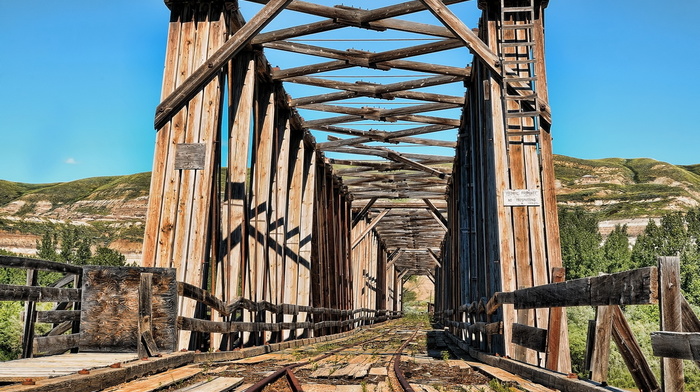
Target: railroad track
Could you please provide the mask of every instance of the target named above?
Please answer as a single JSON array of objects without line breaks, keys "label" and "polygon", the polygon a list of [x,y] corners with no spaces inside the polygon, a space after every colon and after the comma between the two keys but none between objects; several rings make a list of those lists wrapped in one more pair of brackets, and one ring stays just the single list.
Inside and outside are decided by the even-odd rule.
[{"label": "railroad track", "polygon": [[[309,355],[325,349],[322,354],[285,364],[266,377],[252,384],[242,386],[236,391],[259,392],[263,391],[306,392],[326,392],[330,391],[365,392],[433,392],[438,390],[425,381],[415,382],[422,377],[413,370],[429,367],[433,370],[422,372],[427,374],[436,373],[431,381],[439,383],[439,388],[446,391],[464,391],[461,379],[457,381],[453,376],[458,373],[462,375],[472,371],[470,366],[463,364],[461,368],[443,358],[431,358],[426,349],[427,337],[426,324],[409,325],[399,322],[392,322],[385,326],[366,330],[344,343],[337,343],[333,346],[323,345],[310,349]],[[484,392],[489,390],[485,384],[489,379],[474,372],[469,383],[477,383]],[[269,360],[285,361],[285,354],[270,355]],[[232,367],[244,362],[250,363],[253,359],[231,362]],[[448,374],[447,378],[442,379],[437,374],[436,369]],[[236,374],[241,375],[241,368],[234,368]],[[444,353],[436,353],[434,349],[432,355],[444,356]],[[257,361],[264,360],[264,356],[256,359]],[[265,361],[255,363],[261,366]]]},{"label": "railroad track", "polygon": [[[436,392],[493,391],[488,384],[493,379],[501,380],[508,385],[517,385],[520,389],[533,392],[546,390],[501,370],[464,357],[441,330],[431,330],[427,322],[418,323],[405,320],[394,320],[355,332],[340,338],[239,359],[192,363],[106,389],[110,392],[158,392],[298,392]],[[453,350],[457,356],[450,355]]]},{"label": "railroad track", "polygon": [[[367,369],[373,362],[349,364],[353,361],[341,362],[336,360],[334,364],[349,363],[347,367],[339,366],[334,366],[329,371],[325,372],[326,366],[319,371],[317,365],[330,357],[342,355],[343,351],[352,350],[379,341],[383,335],[376,336],[377,332],[370,329],[364,331],[365,334],[370,334],[370,338],[346,344],[305,361],[290,364],[280,369],[244,390],[247,392],[262,392],[266,388],[280,382],[280,380],[287,380],[283,384],[288,387],[291,392],[302,392],[304,390],[299,380],[294,373],[294,368],[302,368],[311,366],[314,372],[310,376],[316,375],[317,376],[327,373],[329,379],[334,373],[336,378],[343,375],[354,378],[359,373],[364,373],[363,368]],[[406,385],[408,389],[403,389],[407,392],[414,392],[406,380],[398,365],[401,352],[405,347],[415,336],[417,332],[416,330],[408,341],[407,339],[404,343],[392,358],[391,363],[394,365],[390,367],[393,371],[387,371],[387,375],[394,380],[396,380],[397,385]]]}]

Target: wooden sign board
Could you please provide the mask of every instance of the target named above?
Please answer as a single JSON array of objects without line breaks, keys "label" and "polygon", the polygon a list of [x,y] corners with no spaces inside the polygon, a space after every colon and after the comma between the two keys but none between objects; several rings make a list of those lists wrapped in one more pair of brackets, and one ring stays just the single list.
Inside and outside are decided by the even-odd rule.
[{"label": "wooden sign board", "polygon": [[538,189],[516,189],[514,190],[504,190],[504,206],[541,206],[541,191]]},{"label": "wooden sign board", "polygon": [[201,170],[205,168],[206,147],[204,143],[182,143],[177,145],[175,157],[175,170]]},{"label": "wooden sign board", "polygon": [[139,290],[141,273],[152,273],[152,334],[158,348],[161,352],[171,352],[176,349],[177,339],[177,285],[175,269],[161,268],[125,267],[84,266],[81,312],[81,335],[79,347],[80,352],[137,352],[139,337]]}]

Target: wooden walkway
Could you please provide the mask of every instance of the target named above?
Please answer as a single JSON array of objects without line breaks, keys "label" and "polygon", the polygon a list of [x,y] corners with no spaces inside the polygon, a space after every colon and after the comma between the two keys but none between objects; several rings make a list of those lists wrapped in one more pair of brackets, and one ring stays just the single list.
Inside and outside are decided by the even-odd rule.
[{"label": "wooden walkway", "polygon": [[82,370],[89,370],[97,368],[109,367],[110,365],[119,364],[136,360],[138,356],[134,353],[77,353],[35,358],[28,358],[4,362],[0,362],[0,382],[13,382],[22,381],[29,378],[36,380],[63,376],[76,373]]}]

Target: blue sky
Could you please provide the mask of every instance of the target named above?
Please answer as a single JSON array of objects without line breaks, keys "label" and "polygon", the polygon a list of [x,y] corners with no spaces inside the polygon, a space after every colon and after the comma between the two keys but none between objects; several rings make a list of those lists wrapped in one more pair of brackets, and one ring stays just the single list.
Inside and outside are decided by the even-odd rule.
[{"label": "blue sky", "polygon": [[[154,111],[159,99],[169,12],[161,0],[67,0],[63,2],[40,0],[0,1],[0,41],[3,49],[0,58],[0,179],[31,183],[57,182],[96,176],[131,174],[151,170],[155,132],[152,128]],[[699,164],[700,129],[695,120],[700,86],[700,25],[695,20],[700,12],[700,1],[669,0],[665,2],[646,0],[551,0],[546,16],[547,58],[555,153],[590,159],[610,157],[634,158],[646,157],[677,164]],[[470,16],[463,19],[469,27],[476,27],[476,19]],[[365,0],[343,0],[344,4],[361,6]]]}]

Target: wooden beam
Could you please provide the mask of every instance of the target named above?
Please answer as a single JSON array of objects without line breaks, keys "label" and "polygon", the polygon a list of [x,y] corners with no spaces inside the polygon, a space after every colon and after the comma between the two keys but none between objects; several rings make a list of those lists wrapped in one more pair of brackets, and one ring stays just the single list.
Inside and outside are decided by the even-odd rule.
[{"label": "wooden beam", "polygon": [[429,199],[423,199],[424,203],[428,206],[428,209],[435,218],[438,223],[446,230],[448,230],[448,221],[446,220],[442,214]]},{"label": "wooden beam", "polygon": [[397,248],[397,250],[393,253],[391,258],[389,260],[386,268],[388,269],[393,265],[402,257],[405,252],[402,248]]},{"label": "wooden beam", "polygon": [[541,352],[547,351],[546,350],[547,330],[517,323],[512,323],[512,335],[511,342],[526,348]]},{"label": "wooden beam", "polygon": [[[640,391],[660,391],[659,384],[646,359],[643,352],[623,314],[621,308],[616,305],[612,305],[613,313],[613,323],[612,336],[615,343],[636,384]],[[652,343],[653,341],[653,332],[652,334]]]},{"label": "wooden beam", "polygon": [[653,304],[658,302],[658,275],[656,267],[645,267],[643,268],[595,277],[590,277],[572,280],[560,283],[555,283],[509,292],[496,293],[489,301],[486,313],[491,314],[502,304],[514,304],[516,309],[527,309],[576,306],[597,306],[614,304],[619,305],[646,304]]},{"label": "wooden beam", "polygon": [[363,232],[358,235],[352,242],[351,248],[355,248],[364,237],[373,229],[374,229],[384,216],[392,210],[390,209],[384,209],[378,216],[373,219]]},{"label": "wooden beam", "polygon": [[[658,257],[659,269],[659,289],[660,325],[663,332],[673,332],[678,333],[682,332],[682,318],[681,305],[682,299],[680,289],[680,258],[676,256],[671,257]],[[662,385],[663,391],[668,392],[676,391],[681,392],[684,390],[684,378],[683,363],[681,359],[664,357],[661,362]],[[699,355],[695,360],[700,359]]]},{"label": "wooden beam", "polygon": [[157,107],[154,127],[159,130],[165,123],[218,73],[241,49],[250,42],[255,35],[259,32],[283,10],[292,0],[270,0],[252,19],[241,28],[180,85],[167,97]]},{"label": "wooden beam", "polygon": [[[683,331],[688,332],[700,332],[700,320],[694,312],[687,300],[683,296],[681,305],[682,313]],[[695,361],[696,366],[700,368],[700,361]]]},{"label": "wooden beam", "polygon": [[[560,366],[559,356],[561,347],[561,335],[565,320],[565,309],[560,307],[552,307],[549,311],[547,348],[546,363],[545,367],[551,370],[568,373],[572,369],[562,369]],[[559,283],[565,281],[565,269],[561,267],[552,267],[551,279],[552,283]]]},{"label": "wooden beam", "polygon": [[434,261],[437,266],[437,267],[442,268],[442,266],[438,257],[432,249],[428,248],[426,248],[428,252],[428,253]]},{"label": "wooden beam", "polygon": [[56,272],[67,273],[78,275],[82,274],[82,268],[74,265],[50,261],[29,258],[16,256],[8,256],[0,255],[0,267],[30,269]]},{"label": "wooden beam", "polygon": [[381,109],[370,107],[360,107],[362,108],[322,104],[313,104],[298,106],[299,109],[313,110],[331,113],[337,113],[358,116],[365,120],[386,121],[391,121],[390,118],[399,115],[411,114],[450,109],[456,108],[460,105],[440,103],[429,103],[431,104],[409,105],[403,107],[392,109]]},{"label": "wooden beam", "polygon": [[346,91],[340,92],[292,99],[289,105],[294,106],[351,98],[359,96],[376,97],[387,99],[391,99],[394,93],[409,90],[440,85],[462,81],[463,77],[448,75],[443,75],[405,81],[383,85],[382,84],[368,83],[358,84],[338,81],[304,76],[285,79],[285,81],[296,83],[328,88],[332,88]]},{"label": "wooden beam", "polygon": [[376,201],[379,198],[372,198],[374,199],[370,199],[370,201],[366,203],[362,209],[357,213],[353,219],[351,228],[352,227],[353,229],[366,215],[369,210]]},{"label": "wooden beam", "polygon": [[24,301],[47,302],[81,302],[81,289],[44,287],[34,286],[24,286],[0,284],[0,301]]},{"label": "wooden beam", "polygon": [[597,382],[607,382],[609,365],[610,343],[612,328],[612,323],[613,311],[612,306],[598,306],[596,311],[595,326],[595,335],[593,347],[593,351],[590,363],[590,379]]},{"label": "wooden beam", "polygon": [[685,360],[700,361],[700,333],[690,332],[677,332],[657,331],[651,333],[652,348],[654,356],[665,358],[669,358]]},{"label": "wooden beam", "polygon": [[457,37],[462,40],[465,45],[473,54],[481,59],[487,67],[497,75],[501,75],[501,65],[497,55],[473,32],[455,15],[439,0],[419,0],[426,5],[429,11],[451,31]]}]

